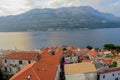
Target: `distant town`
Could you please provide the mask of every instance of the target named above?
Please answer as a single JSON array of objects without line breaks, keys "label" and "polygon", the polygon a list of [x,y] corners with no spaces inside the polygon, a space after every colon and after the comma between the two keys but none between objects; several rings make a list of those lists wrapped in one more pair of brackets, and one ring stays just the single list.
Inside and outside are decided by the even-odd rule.
[{"label": "distant town", "polygon": [[19,50],[18,49],[12,50],[13,49],[6,50],[0,49],[0,80],[120,80],[120,47],[119,45],[109,44],[105,44],[103,49],[95,48],[94,48],[91,46],[85,46],[87,47],[83,49],[79,47],[75,47],[71,45],[64,45],[60,47],[54,46],[44,48],[36,49],[31,51]]}]

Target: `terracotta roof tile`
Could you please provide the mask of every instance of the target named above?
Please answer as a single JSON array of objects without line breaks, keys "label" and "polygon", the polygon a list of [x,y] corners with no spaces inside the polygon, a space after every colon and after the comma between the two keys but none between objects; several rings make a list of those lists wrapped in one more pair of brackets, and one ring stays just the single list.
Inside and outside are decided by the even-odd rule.
[{"label": "terracotta roof tile", "polygon": [[30,80],[54,80],[56,74],[57,68],[58,70],[57,66],[53,65],[49,65],[45,63],[36,62],[31,64],[30,64],[26,66],[20,71],[9,80],[27,80],[27,78],[30,74]]},{"label": "terracotta roof tile", "polygon": [[84,54],[89,52],[90,50],[87,48],[83,49],[80,51],[81,56],[82,55],[84,55]]},{"label": "terracotta roof tile", "polygon": [[105,63],[110,63],[110,64],[114,61],[110,58],[109,58],[102,59],[102,62]]},{"label": "terracotta roof tile", "polygon": [[99,53],[94,49],[91,49],[93,50],[90,50],[89,55],[91,56],[95,56]]},{"label": "terracotta roof tile", "polygon": [[49,48],[48,50],[44,49],[44,51],[43,49],[40,57],[38,61],[29,65],[28,65],[25,67],[10,79],[11,80],[26,80],[29,74],[31,78],[30,80],[54,80],[56,73],[56,72],[58,68],[58,66],[56,65],[60,64],[59,61],[62,55],[62,49],[58,49],[55,51],[55,55],[50,55],[49,50],[48,52]]},{"label": "terracotta roof tile", "polygon": [[36,60],[39,54],[37,53],[39,52],[31,51],[19,51],[15,52],[10,52],[12,53],[3,57],[9,59],[13,59],[26,60]]},{"label": "terracotta roof tile", "polygon": [[[13,76],[12,77],[10,80],[23,80],[27,79],[27,77],[29,74],[34,75],[33,72],[32,68],[31,70],[32,66],[36,63],[34,62],[32,63],[27,65],[21,69],[18,73]],[[38,80],[34,77],[31,77],[35,80]],[[26,75],[26,73],[27,73],[27,74]]]},{"label": "terracotta roof tile", "polygon": [[116,56],[114,57],[112,58],[114,59],[120,59],[120,56]]},{"label": "terracotta roof tile", "polygon": [[105,49],[100,52],[104,53],[109,51]]},{"label": "terracotta roof tile", "polygon": [[67,47],[67,50],[73,50],[75,48],[71,45]]}]

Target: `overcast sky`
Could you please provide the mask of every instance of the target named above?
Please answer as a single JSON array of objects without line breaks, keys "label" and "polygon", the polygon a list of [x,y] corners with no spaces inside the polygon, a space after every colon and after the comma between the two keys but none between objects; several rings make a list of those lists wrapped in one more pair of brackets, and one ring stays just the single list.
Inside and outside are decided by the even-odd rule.
[{"label": "overcast sky", "polygon": [[117,16],[120,16],[120,0],[0,0],[0,16],[13,15],[19,14],[29,10],[31,9],[38,8],[57,8],[62,7],[77,6],[90,6],[100,11],[105,12],[111,13]]}]

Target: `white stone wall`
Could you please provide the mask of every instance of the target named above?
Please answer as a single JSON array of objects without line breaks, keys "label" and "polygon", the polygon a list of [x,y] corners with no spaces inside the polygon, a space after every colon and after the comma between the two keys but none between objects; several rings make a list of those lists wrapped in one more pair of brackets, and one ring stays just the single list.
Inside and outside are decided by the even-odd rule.
[{"label": "white stone wall", "polygon": [[70,57],[65,57],[65,61],[66,63],[70,63]]},{"label": "white stone wall", "polygon": [[77,63],[78,61],[78,56],[74,56],[72,57],[65,57],[65,62],[70,63]]},{"label": "white stone wall", "polygon": [[97,80],[97,72],[93,72],[89,73],[85,73],[77,74],[69,75],[65,75],[66,80]]},{"label": "white stone wall", "polygon": [[97,73],[96,72],[93,72],[89,73],[85,73],[85,80],[97,80]]},{"label": "white stone wall", "polygon": [[98,80],[116,80],[117,77],[118,79],[119,80],[120,80],[120,71],[116,71],[118,72],[112,72],[104,74],[100,74],[100,79]]},{"label": "white stone wall", "polygon": [[82,74],[77,74],[69,75],[65,75],[66,80],[85,80],[85,75],[81,73]]},{"label": "white stone wall", "polygon": [[[2,59],[2,62],[3,64],[1,69],[4,74],[8,73],[11,74],[15,74],[16,73],[22,68],[26,65],[29,64],[28,61],[31,61],[31,63],[36,61],[34,60],[22,60],[10,59]],[[19,61],[22,61],[22,64],[19,64]],[[7,69],[6,73],[5,71],[5,66]],[[7,61],[5,64],[5,60]]]}]

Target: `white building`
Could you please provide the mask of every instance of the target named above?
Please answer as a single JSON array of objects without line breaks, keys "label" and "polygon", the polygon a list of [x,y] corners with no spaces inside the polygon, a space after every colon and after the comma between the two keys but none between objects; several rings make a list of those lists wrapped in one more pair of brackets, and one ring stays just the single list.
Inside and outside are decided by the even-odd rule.
[{"label": "white building", "polygon": [[68,63],[78,63],[78,56],[73,56],[69,57],[65,57],[65,62]]},{"label": "white building", "polygon": [[4,56],[2,59],[2,66],[1,70],[4,76],[4,78],[5,78],[10,75],[12,75],[16,73],[20,70],[22,70],[20,69],[24,67],[24,66],[33,62],[36,62],[38,60],[39,54],[38,52],[32,51],[14,51],[10,53],[9,54]]},{"label": "white building", "polygon": [[120,80],[120,68],[115,68],[113,69],[106,70],[102,71],[99,71],[98,74],[99,75],[98,80]]}]

